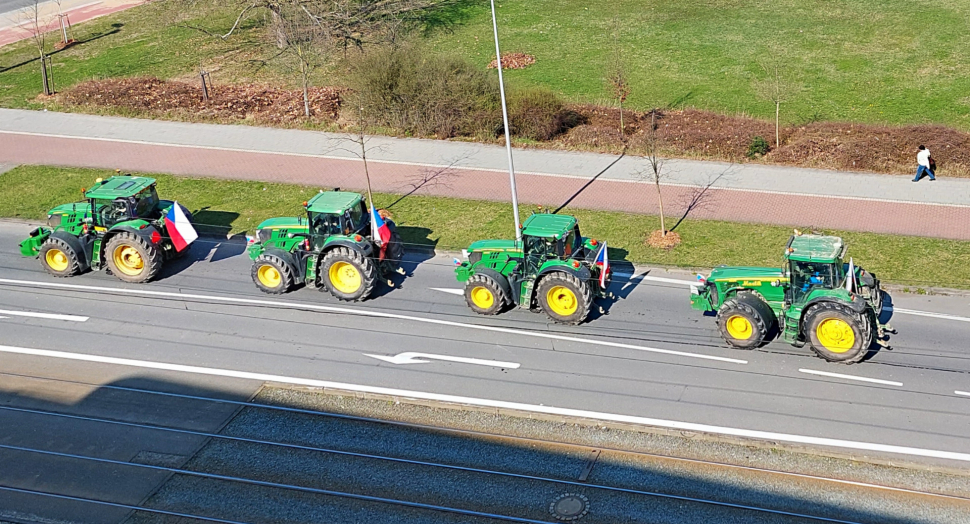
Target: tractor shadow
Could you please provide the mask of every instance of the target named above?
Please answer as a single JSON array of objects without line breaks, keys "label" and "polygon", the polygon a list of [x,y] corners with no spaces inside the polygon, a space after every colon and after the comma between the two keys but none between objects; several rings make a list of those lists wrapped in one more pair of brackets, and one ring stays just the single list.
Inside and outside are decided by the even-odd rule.
[{"label": "tractor shadow", "polygon": [[587,323],[609,314],[612,307],[615,303],[628,297],[650,271],[646,270],[637,275],[633,264],[627,260],[628,251],[620,248],[610,248],[610,266],[614,276],[607,289],[613,296],[609,298],[596,298],[587,318]]},{"label": "tractor shadow", "polygon": [[231,230],[233,222],[240,216],[237,212],[211,211],[206,207],[192,212],[192,219],[193,225],[199,235],[198,239],[191,244],[187,253],[167,262],[156,280],[163,280],[179,274],[197,262],[206,261],[210,263],[219,261],[243,254],[246,248],[246,243],[239,240],[245,237],[241,235],[235,235],[231,238],[227,238],[227,234]]},{"label": "tractor shadow", "polygon": [[883,309],[878,318],[879,324],[887,327],[881,339],[877,333],[877,335],[867,354],[861,361],[862,362],[875,358],[878,353],[882,351],[891,351],[893,349],[889,343],[892,335],[896,333],[891,326],[890,322],[894,313],[894,304],[891,295],[883,290]]}]

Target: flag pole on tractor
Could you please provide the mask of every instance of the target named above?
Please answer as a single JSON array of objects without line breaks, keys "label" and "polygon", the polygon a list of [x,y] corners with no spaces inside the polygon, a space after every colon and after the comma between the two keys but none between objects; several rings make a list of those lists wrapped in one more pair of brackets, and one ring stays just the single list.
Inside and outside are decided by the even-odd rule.
[{"label": "flag pole on tractor", "polygon": [[507,153],[509,170],[516,240],[521,242],[522,236],[517,199],[517,193],[513,163],[508,114],[504,87],[501,58],[498,35],[494,0],[490,0],[493,25],[493,30],[496,53],[496,61],[499,79],[500,94],[503,118],[503,123]]}]

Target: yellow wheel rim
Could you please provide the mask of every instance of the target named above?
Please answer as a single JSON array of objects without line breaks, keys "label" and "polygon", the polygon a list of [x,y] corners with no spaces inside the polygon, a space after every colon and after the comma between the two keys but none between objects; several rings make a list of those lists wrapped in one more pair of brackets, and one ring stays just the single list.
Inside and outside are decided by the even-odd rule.
[{"label": "yellow wheel rim", "polygon": [[563,317],[569,316],[576,312],[579,305],[576,295],[571,289],[563,286],[555,286],[548,291],[546,299],[552,312]]},{"label": "yellow wheel rim", "polygon": [[486,310],[492,307],[495,301],[493,293],[487,288],[482,286],[478,286],[473,288],[470,294],[472,302],[478,307]]},{"label": "yellow wheel rim", "polygon": [[339,292],[351,294],[359,290],[362,285],[362,279],[360,273],[354,265],[348,262],[338,261],[329,267],[328,275],[331,283]]},{"label": "yellow wheel rim", "polygon": [[819,341],[826,350],[836,353],[843,353],[849,350],[854,346],[855,340],[855,334],[851,326],[846,322],[840,319],[834,318],[829,318],[822,321],[816,328],[816,334]]},{"label": "yellow wheel rim", "polygon": [[753,334],[753,326],[747,318],[740,315],[734,315],[729,318],[726,323],[726,328],[730,336],[738,340],[748,340]]},{"label": "yellow wheel rim", "polygon": [[69,258],[64,252],[58,249],[51,249],[46,252],[45,259],[48,266],[55,271],[61,272],[67,270],[69,266]]},{"label": "yellow wheel rim", "polygon": [[118,270],[127,275],[132,276],[138,276],[144,269],[144,262],[140,253],[133,247],[129,245],[123,244],[114,249],[113,256],[114,263]]},{"label": "yellow wheel rim", "polygon": [[260,267],[257,271],[257,277],[260,283],[269,288],[275,288],[281,285],[282,279],[280,272],[273,266],[266,264]]}]

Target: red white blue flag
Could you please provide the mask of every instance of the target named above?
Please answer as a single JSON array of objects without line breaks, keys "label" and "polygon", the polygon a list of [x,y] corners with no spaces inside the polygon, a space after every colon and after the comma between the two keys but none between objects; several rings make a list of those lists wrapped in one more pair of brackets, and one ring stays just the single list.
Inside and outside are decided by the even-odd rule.
[{"label": "red white blue flag", "polygon": [[166,230],[174,245],[177,252],[181,252],[189,245],[198,238],[198,234],[176,201],[170,208],[164,219]]},{"label": "red white blue flag", "polygon": [[607,248],[607,244],[605,240],[596,257],[595,265],[600,266],[599,282],[601,288],[605,288],[607,274],[609,270],[609,262]]},{"label": "red white blue flag", "polygon": [[390,228],[373,206],[371,204],[371,220],[372,238],[380,247],[380,259],[383,260],[386,250],[387,243],[390,241],[391,235]]}]

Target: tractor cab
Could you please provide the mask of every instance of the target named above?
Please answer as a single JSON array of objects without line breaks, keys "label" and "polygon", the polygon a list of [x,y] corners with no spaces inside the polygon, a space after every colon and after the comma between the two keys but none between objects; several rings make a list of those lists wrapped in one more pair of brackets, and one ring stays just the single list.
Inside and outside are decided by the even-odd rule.
[{"label": "tractor cab", "polygon": [[369,235],[369,218],[363,198],[360,194],[348,192],[332,191],[318,194],[305,204],[310,230],[314,243],[324,243],[328,237],[338,235],[347,236],[356,235]]},{"label": "tractor cab", "polygon": [[845,280],[845,268],[842,260],[846,250],[846,246],[840,237],[810,235],[792,236],[785,250],[786,266],[783,271],[789,275],[789,291],[786,302],[790,304],[803,304],[815,291],[830,291],[843,288]]},{"label": "tractor cab", "polygon": [[523,225],[522,233],[526,275],[534,277],[542,265],[548,260],[568,260],[581,255],[583,250],[583,240],[580,234],[576,218],[571,216],[540,213],[530,216]]},{"label": "tractor cab", "polygon": [[99,180],[96,186],[88,190],[83,194],[90,204],[94,225],[98,228],[110,228],[118,223],[136,218],[154,220],[159,218],[160,203],[155,186],[155,180],[151,178],[126,175],[112,177],[106,180]]}]

